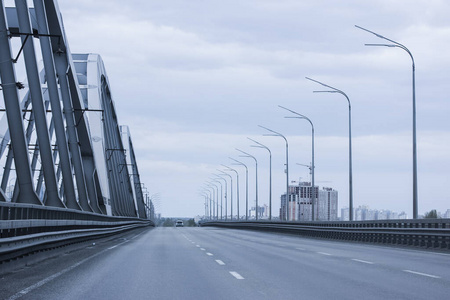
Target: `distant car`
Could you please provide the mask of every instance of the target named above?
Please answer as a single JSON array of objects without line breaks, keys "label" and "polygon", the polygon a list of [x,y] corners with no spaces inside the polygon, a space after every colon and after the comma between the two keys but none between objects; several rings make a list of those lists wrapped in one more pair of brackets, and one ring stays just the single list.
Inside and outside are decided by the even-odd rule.
[{"label": "distant car", "polygon": [[175,226],[176,227],[184,227],[184,224],[182,220],[177,220]]}]

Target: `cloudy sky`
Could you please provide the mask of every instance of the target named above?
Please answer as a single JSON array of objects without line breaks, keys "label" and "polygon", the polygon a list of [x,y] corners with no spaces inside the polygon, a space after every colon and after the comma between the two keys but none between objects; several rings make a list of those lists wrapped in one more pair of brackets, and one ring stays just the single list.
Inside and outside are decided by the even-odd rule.
[{"label": "cloudy sky", "polygon": [[[282,138],[263,136],[266,132],[257,125],[262,125],[285,134],[289,142],[290,180],[309,180],[309,169],[296,164],[309,164],[311,160],[311,127],[305,120],[283,118],[290,114],[277,107],[282,105],[309,117],[315,125],[316,141],[316,184],[339,190],[339,207],[348,206],[348,108],[345,98],[337,94],[312,92],[321,86],[305,79],[305,75],[346,91],[352,103],[354,206],[367,205],[375,209],[388,209],[412,215],[412,105],[411,60],[407,53],[398,48],[364,47],[365,43],[384,43],[380,39],[353,26],[357,24],[404,44],[414,54],[416,69],[419,205],[419,215],[432,209],[443,211],[450,208],[450,194],[444,190],[450,183],[450,108],[448,84],[450,80],[450,18],[450,2],[442,0],[307,1],[291,0],[267,1],[263,0],[225,1],[177,0],[77,1],[59,0],[72,53],[99,53],[104,60],[119,116],[119,121],[130,126],[142,179],[151,194],[155,194],[157,210],[165,216],[196,216],[204,213],[204,199],[198,192],[222,164],[231,165],[230,157],[241,160],[249,166],[249,200],[255,200],[255,166],[251,159],[240,157],[235,148],[250,152],[259,160],[259,203],[268,203],[268,152],[251,146],[250,137],[268,146],[273,152],[273,213],[278,214],[280,196],[285,190],[284,162],[285,158],[285,144]],[[239,169],[242,213],[245,185],[243,167],[233,166]]]}]

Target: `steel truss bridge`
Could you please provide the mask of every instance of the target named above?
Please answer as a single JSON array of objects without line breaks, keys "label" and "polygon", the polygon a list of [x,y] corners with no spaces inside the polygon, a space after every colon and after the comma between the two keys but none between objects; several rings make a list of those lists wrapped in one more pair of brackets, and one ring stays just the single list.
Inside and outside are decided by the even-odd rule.
[{"label": "steel truss bridge", "polygon": [[16,7],[5,7],[3,0],[0,15],[0,73],[1,77],[0,116],[0,162],[1,166],[0,199],[0,258],[14,257],[13,253],[32,251],[54,243],[113,233],[140,226],[153,225],[154,207],[143,190],[129,128],[119,124],[103,61],[98,54],[74,54],[70,52],[61,14],[55,0],[35,0],[33,8],[28,7],[27,1],[16,1]]}]

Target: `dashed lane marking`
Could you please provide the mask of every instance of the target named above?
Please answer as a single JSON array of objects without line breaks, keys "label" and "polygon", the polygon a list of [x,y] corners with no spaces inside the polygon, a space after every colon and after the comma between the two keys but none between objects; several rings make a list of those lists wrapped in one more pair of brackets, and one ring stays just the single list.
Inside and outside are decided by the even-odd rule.
[{"label": "dashed lane marking", "polygon": [[441,277],[434,275],[418,272],[410,270],[402,270],[405,272],[414,274],[427,277],[438,279],[441,278]]},{"label": "dashed lane marking", "polygon": [[363,260],[357,259],[351,259],[352,261],[368,264],[375,264],[372,262]]},{"label": "dashed lane marking", "polygon": [[208,252],[206,254],[209,256],[213,256],[213,254]]},{"label": "dashed lane marking", "polygon": [[317,252],[317,253],[322,255],[331,256],[331,254],[330,253],[322,252]]},{"label": "dashed lane marking", "polygon": [[234,271],[230,271],[229,273],[237,279],[241,280],[245,278],[238,273]]},{"label": "dashed lane marking", "polygon": [[225,265],[225,263],[221,260],[214,260],[220,265]]}]

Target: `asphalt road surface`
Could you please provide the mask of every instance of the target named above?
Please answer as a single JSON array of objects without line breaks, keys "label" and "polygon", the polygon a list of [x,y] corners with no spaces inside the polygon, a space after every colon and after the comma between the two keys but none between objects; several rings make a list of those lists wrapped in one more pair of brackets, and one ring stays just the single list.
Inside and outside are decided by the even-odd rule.
[{"label": "asphalt road surface", "polygon": [[185,228],[162,228],[138,230],[108,241],[99,242],[58,256],[12,272],[0,274],[0,299],[247,299],[450,299],[450,254],[430,251],[304,238],[291,235],[213,228]]}]

